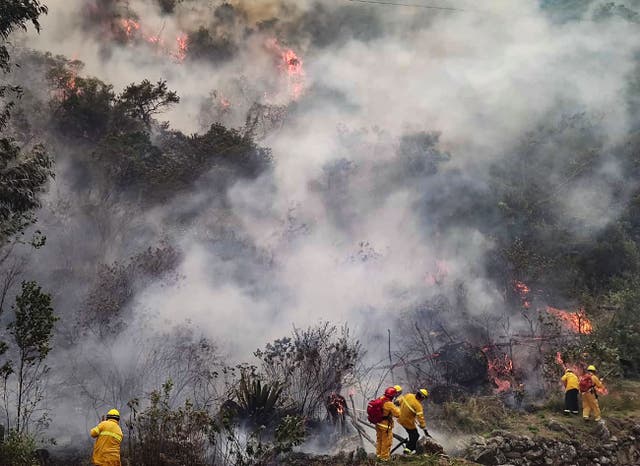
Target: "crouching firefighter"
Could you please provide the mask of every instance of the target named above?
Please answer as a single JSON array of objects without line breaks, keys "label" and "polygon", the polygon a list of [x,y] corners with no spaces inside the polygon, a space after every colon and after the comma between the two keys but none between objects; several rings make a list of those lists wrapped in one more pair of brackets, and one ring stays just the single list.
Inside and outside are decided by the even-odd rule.
[{"label": "crouching firefighter", "polygon": [[388,387],[385,391],[383,396],[368,402],[367,411],[369,422],[375,424],[376,432],[376,455],[378,460],[386,462],[390,460],[390,454],[393,438],[394,417],[399,417],[400,413],[400,409],[392,402],[397,393],[395,387]]},{"label": "crouching firefighter", "polygon": [[96,466],[121,466],[120,453],[120,445],[123,438],[123,434],[119,425],[120,415],[117,409],[112,409],[107,413],[106,418],[90,431],[90,436],[96,439],[93,451],[92,463]]},{"label": "crouching firefighter", "polygon": [[419,436],[416,426],[416,420],[426,436],[430,437],[426,427],[422,403],[428,395],[428,391],[423,388],[418,390],[415,394],[409,393],[402,398],[402,402],[400,409],[399,423],[404,427],[408,434],[409,439],[405,446],[404,451],[405,454],[416,454],[416,447]]}]

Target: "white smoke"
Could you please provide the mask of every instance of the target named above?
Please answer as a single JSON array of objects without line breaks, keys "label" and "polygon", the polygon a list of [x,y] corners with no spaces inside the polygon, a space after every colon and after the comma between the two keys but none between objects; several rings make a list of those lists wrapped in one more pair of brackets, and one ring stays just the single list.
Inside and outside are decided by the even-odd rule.
[{"label": "white smoke", "polygon": [[[459,172],[470,185],[486,188],[489,168],[517,145],[549,112],[563,105],[589,115],[599,114],[609,147],[618,143],[629,128],[623,92],[632,69],[640,32],[634,25],[620,20],[553,23],[532,1],[513,0],[484,3],[481,11],[471,10],[475,2],[444,2],[467,11],[422,11],[401,7],[348,4],[354,22],[361,13],[380,18],[381,34],[369,40],[354,38],[319,47],[310,35],[299,38],[298,55],[303,59],[306,76],[306,94],[292,104],[284,126],[260,142],[273,150],[274,169],[256,180],[237,182],[226,194],[224,209],[207,183],[151,211],[140,213],[133,222],[146,240],[167,237],[184,253],[178,272],[182,279],[169,283],[151,283],[136,292],[131,315],[144,316],[140,332],[160,333],[186,321],[219,343],[239,361],[250,357],[251,351],[288,332],[292,325],[305,326],[323,320],[346,322],[359,329],[379,325],[382,333],[389,324],[373,315],[391,319],[394,309],[432,292],[426,284],[427,274],[435,272],[437,259],[449,263],[448,281],[463,280],[477,312],[501,312],[503,293],[483,275],[484,254],[494,246],[492,240],[476,230],[459,229],[430,234],[430,213],[423,210],[423,200],[438,197],[453,205],[457,200],[448,196],[446,183],[435,184],[428,176],[413,182],[392,177],[400,138],[411,131],[438,131],[442,150],[451,153],[451,161],[441,166],[443,174]],[[258,88],[279,73],[264,43],[270,33],[257,33],[242,42],[232,60],[219,64],[175,60],[153,53],[148,44],[104,46],[108,39],[82,27],[83,1],[50,0],[41,35],[27,40],[31,47],[79,59],[87,65],[83,72],[114,84],[116,91],[142,79],[163,80],[182,97],[180,105],[162,117],[184,132],[198,131],[201,106],[211,93],[243,77]],[[559,209],[582,219],[597,231],[618,217],[612,190],[621,171],[613,161],[594,176],[606,181],[581,184],[557,202]],[[167,42],[183,31],[208,25],[213,10],[207,2],[184,1],[173,16],[162,15],[155,2],[138,0],[129,5],[149,30],[160,31]],[[253,26],[277,13],[293,15],[280,20],[293,22],[318,5],[331,12],[347,6],[344,1],[330,0],[318,2],[235,2],[245,6]],[[352,164],[344,191],[322,181],[329,166],[346,158]],[[222,251],[217,236],[222,223],[236,232],[239,241],[256,249],[255,258],[239,247]],[[132,240],[124,234],[114,253],[101,256],[107,262],[130,255]],[[203,209],[188,228],[173,223],[180,210]],[[361,260],[357,253],[364,242],[375,252],[373,260]],[[242,119],[241,94],[229,97]],[[344,143],[343,134],[358,134],[356,147]],[[48,248],[61,247],[53,237]],[[55,183],[65,184],[64,174]]]}]

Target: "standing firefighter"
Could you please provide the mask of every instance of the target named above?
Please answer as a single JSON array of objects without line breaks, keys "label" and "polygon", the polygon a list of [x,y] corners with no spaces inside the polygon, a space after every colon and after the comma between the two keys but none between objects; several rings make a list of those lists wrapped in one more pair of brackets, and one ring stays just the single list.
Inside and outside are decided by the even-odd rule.
[{"label": "standing firefighter", "polygon": [[388,387],[385,391],[383,396],[369,402],[367,409],[368,418],[371,423],[375,424],[376,430],[376,451],[377,459],[385,462],[390,460],[390,452],[393,439],[393,417],[399,417],[400,413],[399,408],[394,405],[393,400],[397,393],[395,387]]},{"label": "standing firefighter", "polygon": [[106,418],[90,431],[91,437],[96,438],[93,453],[92,461],[95,466],[121,466],[120,453],[120,445],[123,438],[123,434],[119,425],[120,415],[117,409],[112,409],[107,413]]},{"label": "standing firefighter", "polygon": [[579,379],[571,369],[567,369],[561,380],[565,388],[565,401],[564,414],[579,414],[578,400],[579,386]]},{"label": "standing firefighter", "polygon": [[591,411],[593,411],[595,421],[601,421],[601,414],[596,389],[604,389],[604,386],[599,378],[595,374],[596,370],[595,366],[591,365],[587,369],[587,373],[581,376],[579,383],[579,389],[582,395],[583,411],[583,416],[584,420],[589,420]]},{"label": "standing firefighter", "polygon": [[428,395],[428,391],[424,388],[418,390],[415,394],[409,393],[402,398],[402,402],[400,409],[399,423],[405,428],[409,436],[409,439],[404,449],[404,454],[416,454],[416,446],[419,436],[416,426],[416,419],[420,427],[424,431],[425,435],[429,436],[426,426],[422,402]]}]

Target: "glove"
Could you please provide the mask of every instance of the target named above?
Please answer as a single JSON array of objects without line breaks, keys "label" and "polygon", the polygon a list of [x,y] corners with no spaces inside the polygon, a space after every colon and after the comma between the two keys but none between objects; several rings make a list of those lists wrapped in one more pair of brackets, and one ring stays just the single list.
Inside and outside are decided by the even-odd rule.
[{"label": "glove", "polygon": [[429,433],[425,427],[424,429],[422,429],[426,437],[432,438],[430,434]]}]

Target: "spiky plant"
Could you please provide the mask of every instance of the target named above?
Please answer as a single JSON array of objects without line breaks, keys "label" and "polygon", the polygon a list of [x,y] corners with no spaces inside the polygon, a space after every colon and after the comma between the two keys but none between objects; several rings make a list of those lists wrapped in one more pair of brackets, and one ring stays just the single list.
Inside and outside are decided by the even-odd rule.
[{"label": "spiky plant", "polygon": [[236,394],[238,402],[240,417],[254,425],[267,425],[274,420],[277,414],[280,404],[283,387],[279,384],[263,383],[260,379],[253,375],[242,374]]}]

